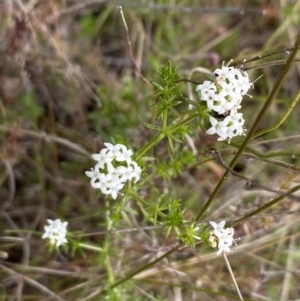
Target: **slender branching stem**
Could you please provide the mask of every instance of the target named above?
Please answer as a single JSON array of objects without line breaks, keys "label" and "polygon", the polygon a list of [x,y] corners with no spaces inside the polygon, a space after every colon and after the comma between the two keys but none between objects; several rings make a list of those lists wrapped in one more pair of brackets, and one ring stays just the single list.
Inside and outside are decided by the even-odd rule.
[{"label": "slender branching stem", "polygon": [[258,214],[259,214],[273,206],[279,202],[286,197],[295,192],[299,190],[300,190],[300,185],[298,185],[289,190],[287,192],[280,196],[267,203],[261,207],[247,214],[241,218],[237,220],[232,223],[230,223],[230,227],[233,227],[238,224],[250,218],[251,217],[255,216]]},{"label": "slender branching stem", "polygon": [[[260,111],[248,133],[247,137],[245,139],[234,157],[231,162],[229,166],[230,168],[234,168],[234,167],[243,153],[253,136],[255,132],[257,127],[270,106],[276,96],[286,77],[290,69],[297,52],[300,45],[300,38],[299,36],[295,45],[295,50],[291,54],[285,66],[280,75],[276,81],[273,88],[264,105]],[[208,209],[214,200],[225,183],[226,182],[229,171],[226,171],[214,190],[210,197],[202,209],[196,217],[196,221],[200,220]]]},{"label": "slender branching stem", "polygon": [[276,129],[284,123],[284,122],[290,114],[299,100],[300,96],[300,91],[299,91],[294,99],[286,112],[278,123],[272,126],[262,130],[255,134],[254,134],[252,138],[255,138],[264,134],[268,132],[272,131]]}]

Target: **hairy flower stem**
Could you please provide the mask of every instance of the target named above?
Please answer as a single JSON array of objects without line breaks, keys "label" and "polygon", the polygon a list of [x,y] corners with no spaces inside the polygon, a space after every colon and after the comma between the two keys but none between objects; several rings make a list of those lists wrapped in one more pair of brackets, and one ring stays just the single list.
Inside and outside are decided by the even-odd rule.
[{"label": "hairy flower stem", "polygon": [[[253,124],[249,131],[247,136],[234,157],[231,162],[229,166],[232,170],[243,153],[247,146],[250,141],[254,135],[256,129],[269,107],[273,101],[284,81],[290,69],[297,52],[300,45],[300,38],[299,36],[295,45],[295,49],[290,56],[283,70],[278,78],[275,83],[273,88],[264,105],[260,111]],[[212,203],[225,183],[226,182],[229,171],[226,171],[214,190],[210,197],[198,215],[195,220],[197,221],[201,219]]]}]

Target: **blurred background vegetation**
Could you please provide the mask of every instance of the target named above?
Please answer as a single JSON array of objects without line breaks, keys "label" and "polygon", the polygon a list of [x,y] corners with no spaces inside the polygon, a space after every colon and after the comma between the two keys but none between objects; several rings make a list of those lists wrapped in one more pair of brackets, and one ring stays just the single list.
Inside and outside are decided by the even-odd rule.
[{"label": "blurred background vegetation", "polygon": [[[181,78],[186,79],[193,68],[200,66],[212,70],[233,59],[235,64],[249,58],[293,47],[300,27],[300,1],[284,0],[269,1],[171,0],[129,0],[121,1],[87,0],[0,0],[0,112],[1,166],[0,179],[1,219],[0,300],[220,300],[238,300],[222,257],[199,245],[193,250],[183,247],[150,267],[145,266],[175,246],[172,234],[166,240],[164,228],[145,229],[144,217],[135,203],[131,203],[132,210],[107,239],[104,196],[92,189],[84,173],[91,165],[90,154],[99,152],[105,142],[122,142],[137,150],[155,134],[142,123],[152,121],[155,116],[155,98],[153,90],[140,76],[135,68],[118,6],[122,5],[136,65],[149,82],[157,77],[157,68],[171,60]],[[300,300],[299,271],[299,202],[286,198],[263,215],[244,222],[236,228],[237,245],[229,259],[245,300]],[[205,136],[196,124],[190,128],[190,134],[199,153],[197,158],[192,157],[187,143],[175,145],[179,155],[173,157],[166,142],[162,141],[149,155],[156,158],[157,166],[147,171],[152,182],[140,193],[154,206],[163,191],[181,200],[187,219],[197,215],[224,172],[224,168],[215,160],[204,155],[207,148],[216,147],[222,152],[225,161],[230,160],[236,149],[233,145],[216,143],[216,137]],[[299,183],[299,106],[296,106],[286,122],[278,129],[253,141],[251,145],[262,157],[250,158],[245,154],[235,169],[250,178],[256,179],[272,189],[287,189]],[[269,191],[245,188],[245,181],[231,176],[206,216],[206,220],[234,219],[261,206],[275,196]],[[288,58],[284,51],[250,64],[249,76],[253,80],[263,75],[255,84],[252,98],[244,98],[242,110],[248,129],[261,108],[283,67],[276,64],[262,66],[262,64]],[[103,248],[102,252],[91,251],[50,253],[41,237],[47,218],[69,221],[69,231],[80,231],[89,235],[80,239],[91,246]],[[258,129],[274,125],[288,108],[300,88],[299,63],[295,63],[277,97]],[[111,281],[115,282],[138,269],[142,271],[100,296],[101,289]],[[178,86],[178,93],[188,97],[187,84],[183,82]],[[199,83],[207,78],[204,73],[194,73],[192,80]],[[112,210],[118,211],[118,204],[112,203]]]}]

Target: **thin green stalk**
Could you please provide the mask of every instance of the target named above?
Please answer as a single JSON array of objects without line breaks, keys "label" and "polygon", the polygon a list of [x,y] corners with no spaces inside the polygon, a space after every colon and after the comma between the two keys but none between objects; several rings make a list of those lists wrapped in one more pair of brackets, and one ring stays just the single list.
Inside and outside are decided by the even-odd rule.
[{"label": "thin green stalk", "polygon": [[168,130],[168,134],[171,134],[177,132],[179,128],[180,129],[183,125],[184,126],[188,124],[193,120],[198,117],[199,117],[199,115],[195,113],[196,114],[191,114],[190,116],[178,123],[173,126],[171,126]]},{"label": "thin green stalk", "polygon": [[140,209],[144,215],[144,216],[148,216],[147,210],[145,210],[145,209],[142,205],[142,204],[146,206],[150,206],[149,205],[147,202],[134,192],[131,192],[130,190],[129,195],[130,195],[136,200],[138,205],[140,208]]},{"label": "thin green stalk", "polygon": [[138,152],[136,158],[136,160],[140,159],[143,155],[149,151],[152,147],[158,143],[166,136],[171,134],[175,132],[180,128],[185,125],[186,125],[196,118],[198,115],[196,114],[194,114],[183,120],[177,124],[169,128],[158,134],[150,141],[143,146]]},{"label": "thin green stalk", "polygon": [[137,153],[136,160],[140,159],[143,155],[149,151],[152,147],[158,143],[165,137],[165,133],[162,132],[157,135],[150,141],[143,146]]},{"label": "thin green stalk", "polygon": [[[246,153],[245,151],[243,155],[247,158],[252,158],[256,160],[258,160],[269,163],[270,164],[275,165],[292,170],[299,172],[300,171],[300,167],[295,165],[284,162],[278,160],[272,159],[270,158],[277,157],[281,157],[286,156],[292,158],[292,157],[296,158],[300,158],[300,154],[299,152],[293,153],[294,152],[280,151],[270,151],[266,153],[262,153],[250,147],[246,147]],[[236,143],[231,145],[238,148],[240,145]]]},{"label": "thin green stalk", "polygon": [[110,290],[117,287],[127,281],[131,279],[136,275],[154,265],[177,250],[180,246],[180,244],[177,244],[176,246],[161,256],[147,264],[136,270],[130,273],[126,276],[108,287],[108,288],[101,291],[98,296],[100,296],[107,292],[107,290]]},{"label": "thin green stalk", "polygon": [[[264,105],[260,111],[248,133],[248,134],[241,146],[232,160],[229,166],[232,170],[244,151],[248,144],[252,138],[258,125],[276,96],[286,77],[300,45],[300,36],[298,38],[295,45],[295,49],[290,56],[287,62],[280,75],[276,81],[273,88]],[[214,190],[210,197],[196,218],[196,221],[200,220],[208,209],[216,197],[226,181],[229,171],[226,171]]]},{"label": "thin green stalk", "polygon": [[300,91],[299,91],[295,98],[290,106],[287,111],[279,122],[273,126],[267,128],[262,130],[257,133],[253,135],[252,139],[253,139],[266,133],[272,131],[276,129],[284,123],[284,122],[290,114],[293,109],[297,103],[300,97]]},{"label": "thin green stalk", "polygon": [[178,249],[180,245],[179,244],[161,256],[138,269],[130,273],[126,276],[112,285],[111,284],[110,289],[114,288],[127,281],[132,278],[136,275],[152,266],[171,254]]},{"label": "thin green stalk", "polygon": [[300,185],[298,185],[289,190],[284,194],[276,198],[259,208],[253,211],[239,219],[229,224],[230,227],[233,227],[242,222],[266,210],[279,202],[287,196],[299,190],[300,190]]},{"label": "thin green stalk", "polygon": [[112,228],[112,222],[110,216],[110,204],[108,200],[106,200],[106,208],[107,208],[106,212],[107,228],[107,232],[103,249],[103,251],[105,255],[105,263],[107,271],[108,279],[108,281],[110,284],[114,282],[114,276],[113,271],[111,265],[109,254],[110,240],[110,231]]},{"label": "thin green stalk", "polygon": [[164,132],[167,128],[168,113],[168,111],[165,111],[163,115],[162,129]]},{"label": "thin green stalk", "polygon": [[[277,157],[281,157],[286,156],[290,157],[293,155],[297,157],[298,156],[300,156],[300,153],[298,152],[280,151],[268,151],[267,153],[263,153],[251,147],[247,146],[245,150],[244,155],[247,156],[248,154],[252,154],[261,159],[263,158],[266,159]],[[240,144],[236,143],[232,143],[232,146],[239,148],[240,146]]]},{"label": "thin green stalk", "polygon": [[87,243],[79,243],[79,245],[81,248],[97,252],[103,252],[103,249],[100,247],[94,246]]},{"label": "thin green stalk", "polygon": [[[247,158],[253,158],[253,159],[269,163],[269,164],[274,165],[291,170],[298,172],[300,171],[300,167],[296,165],[291,164],[277,160],[273,159],[268,159],[268,157],[254,155],[250,153],[246,153],[245,151],[244,156]],[[300,157],[300,154],[294,154],[288,153],[288,156],[291,158],[294,156],[296,157],[294,158]],[[279,153],[281,152],[277,152],[276,154],[276,158],[278,156],[287,156],[287,154],[284,153],[286,152]],[[269,157],[271,157],[270,155]],[[275,157],[275,154],[274,155]]]},{"label": "thin green stalk", "polygon": [[149,203],[148,203],[137,194],[134,192],[130,191],[129,193],[134,199],[139,200],[137,201],[147,206],[149,206]]},{"label": "thin green stalk", "polygon": [[109,254],[110,240],[108,236],[110,234],[107,234],[103,250],[104,250],[105,254],[105,263],[108,277],[108,281],[110,284],[114,283],[114,274],[111,265]]}]

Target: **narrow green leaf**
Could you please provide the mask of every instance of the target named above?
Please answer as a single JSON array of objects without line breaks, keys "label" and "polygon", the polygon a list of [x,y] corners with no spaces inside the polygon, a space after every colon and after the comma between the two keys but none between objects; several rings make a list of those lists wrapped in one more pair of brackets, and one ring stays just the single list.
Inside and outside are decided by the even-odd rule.
[{"label": "narrow green leaf", "polygon": [[160,131],[163,129],[159,126],[158,126],[148,123],[144,122],[144,124],[147,128]]}]

